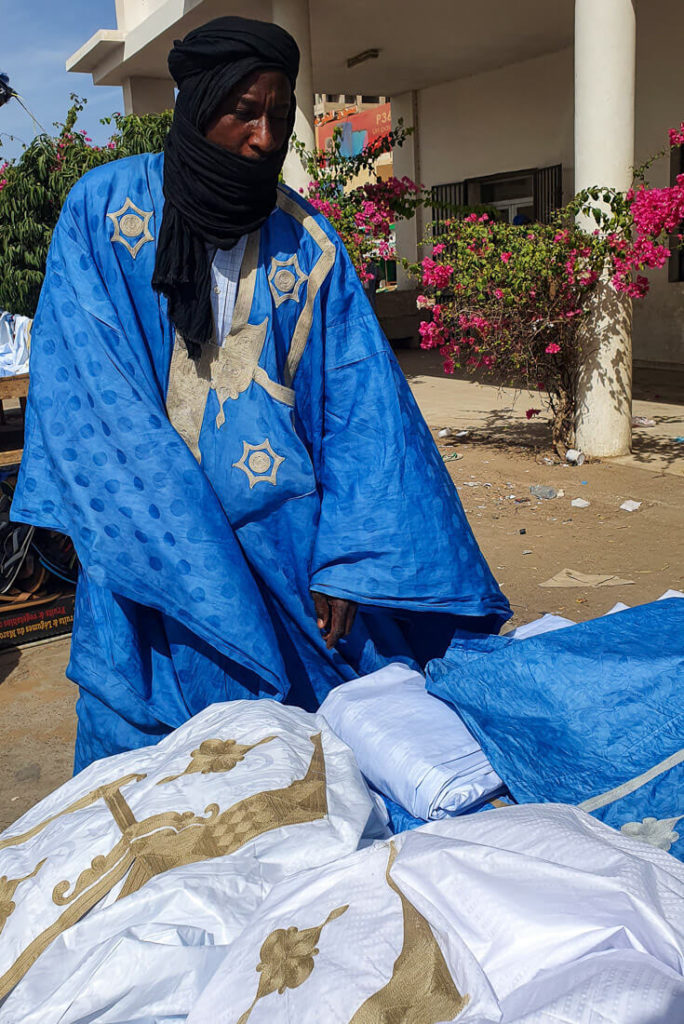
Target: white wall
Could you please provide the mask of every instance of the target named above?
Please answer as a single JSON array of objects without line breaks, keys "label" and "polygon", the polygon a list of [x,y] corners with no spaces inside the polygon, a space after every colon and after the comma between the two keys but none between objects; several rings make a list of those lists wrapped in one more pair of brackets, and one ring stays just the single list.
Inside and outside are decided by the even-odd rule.
[{"label": "white wall", "polygon": [[[636,111],[636,160],[638,165],[667,145],[667,128],[679,126],[684,119],[684,65],[670,45],[670,40],[684,40],[684,4],[679,0],[639,0],[637,7],[637,88]],[[634,302],[634,359],[639,362],[684,365],[684,282],[669,282],[666,268],[650,274],[651,290],[647,298]],[[657,162],[648,172],[649,184],[660,187],[669,184],[670,161],[666,158]]]},{"label": "white wall", "polygon": [[145,20],[151,14],[157,9],[163,5],[164,0],[116,0],[116,8],[118,28],[125,31],[129,31]]},{"label": "white wall", "polygon": [[[569,200],[574,192],[573,118],[574,114],[573,49],[559,52],[418,92],[420,178],[428,186],[508,171],[562,163],[564,200]],[[684,38],[684,3],[680,0],[637,0],[636,162],[640,163],[667,144],[667,129],[684,121],[684,65],[672,52],[667,40]],[[637,363],[684,366],[684,282],[669,283],[667,269],[650,274],[652,286],[649,296],[634,303],[634,358]],[[669,159],[660,160],[649,172],[649,183],[660,187],[669,183]]]},{"label": "white wall", "polygon": [[572,194],[573,157],[573,50],[564,50],[528,61],[424,90],[419,93],[421,181],[427,185],[447,183],[478,176],[563,163],[564,190],[569,198]]}]

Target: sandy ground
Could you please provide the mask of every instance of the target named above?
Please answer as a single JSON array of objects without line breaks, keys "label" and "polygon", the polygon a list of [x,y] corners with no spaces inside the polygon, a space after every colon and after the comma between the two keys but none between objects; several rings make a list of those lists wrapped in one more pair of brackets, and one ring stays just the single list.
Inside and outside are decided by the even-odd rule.
[{"label": "sandy ground", "polygon": [[68,637],[0,654],[0,831],[22,814],[36,802],[71,776],[76,726],[75,706],[76,688],[65,678],[64,671],[68,660],[70,641]]},{"label": "sandy ground", "polygon": [[[669,588],[684,589],[684,536],[682,506],[684,483],[680,477],[605,463],[571,467],[545,464],[539,454],[523,450],[502,450],[476,440],[452,446],[437,438],[444,455],[459,454],[462,458],[447,463],[476,536],[513,609],[515,625],[549,612],[580,621],[602,614],[618,601],[636,605],[656,598]],[[611,574],[632,582],[628,585],[593,588],[544,588],[539,585],[566,567],[587,574]],[[541,500],[530,494],[530,486],[547,485],[564,494],[552,500]],[[619,509],[626,498],[643,503],[637,511],[629,512]],[[589,501],[589,508],[571,507],[575,497]]]},{"label": "sandy ground", "polygon": [[[549,611],[579,621],[603,614],[618,601],[635,604],[655,599],[669,588],[684,589],[684,457],[684,445],[675,438],[684,435],[684,391],[676,379],[637,382],[635,413],[656,419],[656,427],[635,429],[635,454],[627,459],[570,467],[560,463],[549,447],[546,419],[525,420],[525,409],[540,404],[538,396],[519,395],[445,377],[431,354],[405,351],[399,358],[450,470],[480,545],[511,603],[516,625]],[[64,639],[0,655],[0,831],[70,776],[75,731],[75,687],[64,678],[70,641]],[[614,574],[632,583],[613,587],[546,589],[539,585],[566,567],[585,573]],[[530,486],[547,485],[565,493],[551,500],[539,500],[530,494]],[[439,429],[470,430],[467,439],[437,437]],[[628,498],[642,503],[637,512],[622,511],[619,505]],[[580,497],[591,503],[585,509],[572,508],[571,500]]]}]

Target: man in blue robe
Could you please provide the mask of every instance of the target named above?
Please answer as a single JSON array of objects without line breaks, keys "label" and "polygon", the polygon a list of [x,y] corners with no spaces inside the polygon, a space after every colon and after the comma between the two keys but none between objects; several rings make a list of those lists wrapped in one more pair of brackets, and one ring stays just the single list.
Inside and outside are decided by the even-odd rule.
[{"label": "man in blue robe", "polygon": [[445,467],[383,335],[341,241],[326,220],[278,180],[294,118],[298,53],[291,37],[274,25],[226,17],[197,30],[173,49],[169,64],[179,86],[175,120],[164,154],[123,159],[91,171],[72,189],[55,230],[33,335],[25,451],[12,516],[72,536],[81,564],[69,674],[79,687],[76,771],[102,756],[152,743],[208,705],[225,699],[271,697],[314,710],[332,687],[395,659],[421,663],[444,652],[455,630],[496,631],[511,612],[479,551]]}]

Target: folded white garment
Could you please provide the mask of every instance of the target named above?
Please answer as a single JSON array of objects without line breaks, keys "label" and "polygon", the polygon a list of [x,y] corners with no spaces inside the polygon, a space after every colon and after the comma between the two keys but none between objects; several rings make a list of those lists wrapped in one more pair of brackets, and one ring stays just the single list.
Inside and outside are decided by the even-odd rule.
[{"label": "folded white garment", "polygon": [[[672,589],[668,589],[663,595],[656,600],[660,601],[672,598],[684,598],[684,594],[680,591]],[[632,607],[622,602],[617,602],[606,614],[614,614],[626,610]]]},{"label": "folded white garment", "polygon": [[673,1024],[684,1020],[684,870],[670,855],[617,833],[578,810],[562,805],[528,805],[436,822],[275,885],[232,946],[188,1016],[187,1024],[363,1024],[380,1021],[482,1024]]},{"label": "folded white garment", "polygon": [[3,310],[0,314],[0,377],[12,376],[28,372],[29,358],[29,328],[32,321],[26,316],[15,316]]},{"label": "folded white garment", "polygon": [[541,635],[545,633],[570,626],[575,625],[573,621],[563,617],[551,614],[545,614],[541,618],[518,627],[510,631],[505,635],[510,639],[522,640],[531,637]]},{"label": "folded white garment", "polygon": [[397,662],[367,676],[348,682],[330,692],[319,711],[336,734],[350,746],[363,773],[373,786],[418,818],[429,820],[464,811],[499,790],[503,786],[478,743],[455,712],[440,700],[426,692],[424,676]]},{"label": "folded white garment", "polygon": [[[518,627],[505,634],[508,638],[520,640],[570,626],[575,625],[575,621],[548,613],[538,619]],[[684,593],[673,589],[669,589],[656,600],[664,600],[672,598],[684,598]],[[622,602],[618,602],[604,614],[608,615],[629,609],[631,606]]]}]

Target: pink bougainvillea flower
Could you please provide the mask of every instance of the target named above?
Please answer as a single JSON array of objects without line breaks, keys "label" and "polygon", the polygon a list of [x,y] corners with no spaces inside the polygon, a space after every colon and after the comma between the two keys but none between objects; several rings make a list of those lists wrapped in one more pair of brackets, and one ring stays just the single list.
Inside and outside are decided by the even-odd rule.
[{"label": "pink bougainvillea flower", "polygon": [[677,128],[669,129],[669,141],[671,146],[677,146],[684,145],[684,122]]},{"label": "pink bougainvillea flower", "polygon": [[527,410],[525,414],[527,419],[529,420],[535,416],[539,415],[541,413],[541,409],[531,408]]},{"label": "pink bougainvillea flower", "polygon": [[422,321],[418,328],[421,339],[421,347],[425,349],[440,347],[444,344],[444,339],[441,327],[433,321]]},{"label": "pink bougainvillea flower", "polygon": [[503,263],[508,264],[512,257],[512,253],[507,251],[500,253],[500,258]]},{"label": "pink bougainvillea flower", "polygon": [[454,270],[451,265],[438,263],[426,256],[421,263],[422,271],[422,282],[427,287],[433,287],[438,290],[445,289],[448,285]]},{"label": "pink bougainvillea flower", "polygon": [[557,354],[561,350],[559,344],[552,342],[546,346],[545,351],[548,354]]},{"label": "pink bougainvillea flower", "polygon": [[446,246],[442,243],[439,243],[433,246],[433,255],[438,255],[442,254],[445,250]]}]

